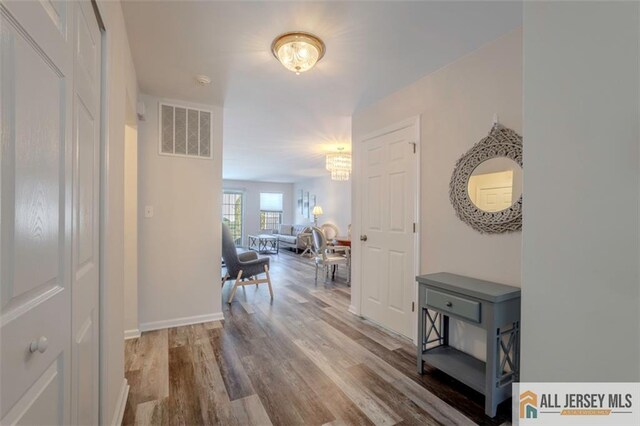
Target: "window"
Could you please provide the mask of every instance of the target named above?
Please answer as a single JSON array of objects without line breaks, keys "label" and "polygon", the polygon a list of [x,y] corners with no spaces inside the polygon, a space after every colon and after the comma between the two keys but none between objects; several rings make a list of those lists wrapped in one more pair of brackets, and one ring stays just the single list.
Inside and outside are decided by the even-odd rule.
[{"label": "window", "polygon": [[242,221],[243,215],[243,195],[241,192],[233,191],[224,191],[222,205],[222,217],[223,223],[227,224],[230,229],[232,236],[236,246],[241,246],[242,244],[243,225]]},{"label": "window", "polygon": [[282,212],[262,211],[260,213],[260,218],[261,230],[273,230],[277,229],[282,222]]},{"label": "window", "polygon": [[260,193],[260,230],[274,230],[282,223],[283,209],[283,193]]}]

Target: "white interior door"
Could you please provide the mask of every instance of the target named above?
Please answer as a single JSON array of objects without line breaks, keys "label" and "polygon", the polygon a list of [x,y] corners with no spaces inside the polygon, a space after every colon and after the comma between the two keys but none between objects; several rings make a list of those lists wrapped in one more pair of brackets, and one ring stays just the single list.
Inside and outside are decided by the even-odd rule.
[{"label": "white interior door", "polygon": [[1,211],[0,404],[0,424],[65,424],[70,422],[71,304],[71,215],[72,189],[71,185],[73,58],[72,18],[74,5],[63,1],[39,2],[16,2],[0,2],[1,57],[0,62],[0,93],[2,129]]},{"label": "white interior door", "polygon": [[71,423],[81,425],[98,424],[99,406],[99,217],[100,155],[101,34],[91,3],[87,1],[77,2],[75,18],[73,117],[73,214],[72,291],[72,352]]},{"label": "white interior door", "polygon": [[412,303],[414,298],[415,263],[416,245],[414,228],[417,200],[416,190],[417,184],[416,156],[415,149],[416,144],[417,124],[413,123],[362,141],[360,149],[361,156],[360,167],[362,203],[361,208],[361,267],[362,315],[397,333],[411,338],[413,327]]}]

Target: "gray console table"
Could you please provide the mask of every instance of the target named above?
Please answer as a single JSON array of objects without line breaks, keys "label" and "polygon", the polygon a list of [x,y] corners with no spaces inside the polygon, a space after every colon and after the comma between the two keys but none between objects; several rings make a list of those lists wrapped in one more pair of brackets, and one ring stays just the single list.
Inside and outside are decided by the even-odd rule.
[{"label": "gray console table", "polygon": [[[485,413],[491,417],[495,417],[497,404],[511,397],[511,383],[519,380],[520,312],[520,288],[447,273],[437,273],[415,277],[419,284],[418,339],[417,367],[420,374],[424,372],[423,361],[462,382],[477,391],[485,395]],[[486,363],[454,348],[449,345],[449,317],[486,329]]]}]

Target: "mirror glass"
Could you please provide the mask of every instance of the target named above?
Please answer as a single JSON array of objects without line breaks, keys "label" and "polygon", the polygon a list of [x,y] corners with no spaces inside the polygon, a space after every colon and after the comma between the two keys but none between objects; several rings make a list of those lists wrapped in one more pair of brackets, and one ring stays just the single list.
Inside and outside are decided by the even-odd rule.
[{"label": "mirror glass", "polygon": [[497,212],[508,208],[519,199],[522,193],[522,170],[519,164],[510,158],[504,157],[497,157],[485,161],[476,167],[469,179],[467,188],[469,197],[475,206],[481,210],[488,212]]}]

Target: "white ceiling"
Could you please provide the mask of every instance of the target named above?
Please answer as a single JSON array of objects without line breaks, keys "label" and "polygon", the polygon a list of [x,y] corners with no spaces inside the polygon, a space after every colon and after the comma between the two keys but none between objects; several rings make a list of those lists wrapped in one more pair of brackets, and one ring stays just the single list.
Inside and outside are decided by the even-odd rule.
[{"label": "white ceiling", "polygon": [[[291,182],[324,174],[324,153],[338,145],[350,146],[350,117],[357,109],[367,106],[521,25],[521,2],[452,1],[434,2],[242,2],[124,1],[123,8],[130,42],[141,91],[150,95],[225,106],[223,178]],[[326,44],[326,55],[312,70],[298,76],[284,68],[270,53],[270,44],[277,35],[295,29],[317,34]],[[211,76],[212,84],[206,87],[198,86],[193,78],[197,73]]]}]

